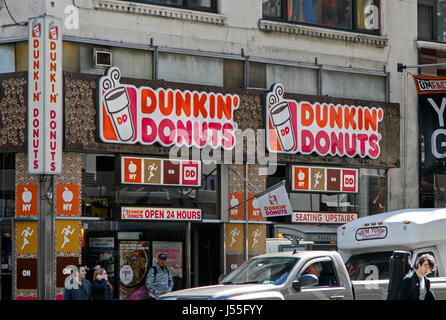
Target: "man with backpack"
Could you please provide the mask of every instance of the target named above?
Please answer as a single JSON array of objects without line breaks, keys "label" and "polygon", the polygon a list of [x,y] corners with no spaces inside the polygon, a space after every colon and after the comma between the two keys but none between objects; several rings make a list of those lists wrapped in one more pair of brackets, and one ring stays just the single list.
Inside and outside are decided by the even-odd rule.
[{"label": "man with backpack", "polygon": [[148,273],[146,281],[146,285],[148,290],[150,299],[154,300],[159,298],[160,295],[168,293],[172,291],[173,287],[173,280],[168,268],[166,265],[166,260],[167,258],[165,254],[159,254],[157,264],[151,267]]}]

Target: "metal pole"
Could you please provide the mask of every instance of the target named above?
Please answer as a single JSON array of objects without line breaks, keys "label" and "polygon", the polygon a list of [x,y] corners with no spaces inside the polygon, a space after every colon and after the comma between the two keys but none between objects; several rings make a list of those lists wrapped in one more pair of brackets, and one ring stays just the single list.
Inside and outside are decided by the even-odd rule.
[{"label": "metal pole", "polygon": [[55,262],[55,219],[53,202],[54,186],[54,176],[43,175],[39,177],[39,201],[38,224],[38,296],[39,300],[55,300],[55,272],[54,268]]},{"label": "metal pole", "polygon": [[190,288],[191,286],[191,222],[187,222],[186,231],[186,270],[186,288]]}]

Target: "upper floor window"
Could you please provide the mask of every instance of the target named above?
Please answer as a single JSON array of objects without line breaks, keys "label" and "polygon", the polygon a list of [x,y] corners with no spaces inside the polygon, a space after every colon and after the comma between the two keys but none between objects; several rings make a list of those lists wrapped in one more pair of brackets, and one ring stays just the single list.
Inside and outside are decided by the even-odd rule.
[{"label": "upper floor window", "polygon": [[418,40],[427,40],[441,42],[446,42],[446,0],[418,0]]},{"label": "upper floor window", "polygon": [[263,16],[265,19],[282,20],[299,23],[341,29],[353,31],[372,33],[378,33],[380,28],[379,11],[379,0],[263,0]]},{"label": "upper floor window", "polygon": [[149,4],[166,6],[175,7],[186,9],[196,10],[203,11],[216,12],[217,7],[216,4],[217,0],[131,0],[134,2]]}]

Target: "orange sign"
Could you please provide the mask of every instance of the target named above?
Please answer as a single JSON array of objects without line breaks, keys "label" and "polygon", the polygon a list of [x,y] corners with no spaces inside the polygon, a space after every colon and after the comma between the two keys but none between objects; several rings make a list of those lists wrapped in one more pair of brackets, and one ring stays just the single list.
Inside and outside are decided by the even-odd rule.
[{"label": "orange sign", "polygon": [[[239,205],[240,202],[241,204],[244,200],[243,193],[229,193],[229,198],[230,196],[229,203],[229,208],[231,208],[229,213],[229,218],[230,220],[235,219],[243,219],[244,217],[244,204]],[[238,205],[238,206],[234,208],[231,207],[237,206],[235,205]]]},{"label": "orange sign", "polygon": [[140,158],[123,158],[123,182],[126,183],[136,183],[141,184],[142,182],[142,159]]},{"label": "orange sign", "polygon": [[71,252],[77,252],[79,249],[79,222],[74,220],[56,220],[56,251]]},{"label": "orange sign", "polygon": [[310,182],[309,176],[310,178],[309,172],[309,168],[307,167],[293,167],[293,180],[294,184],[293,189],[296,190],[309,190],[309,180]]},{"label": "orange sign", "polygon": [[75,184],[57,184],[57,215],[79,215],[79,185]]},{"label": "orange sign", "polygon": [[[258,201],[256,198],[254,198],[248,201],[248,219],[251,220],[265,220],[262,215],[261,212]],[[254,194],[248,194],[249,199],[250,198],[254,196]]]},{"label": "orange sign", "polygon": [[16,222],[16,249],[17,253],[22,253],[33,254],[37,253],[38,240],[38,226],[37,222]]},{"label": "orange sign", "polygon": [[16,216],[37,216],[38,208],[38,187],[35,183],[31,185],[17,185],[16,190]]}]

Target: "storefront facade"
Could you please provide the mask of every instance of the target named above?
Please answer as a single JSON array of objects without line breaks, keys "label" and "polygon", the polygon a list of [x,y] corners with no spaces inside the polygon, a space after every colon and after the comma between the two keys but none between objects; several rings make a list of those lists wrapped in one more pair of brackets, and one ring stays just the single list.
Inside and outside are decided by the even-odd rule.
[{"label": "storefront facade", "polygon": [[[362,24],[343,30],[296,24],[279,21],[256,0],[235,4],[211,0],[207,8],[176,8],[140,3],[132,5],[111,0],[94,0],[88,8],[79,8],[79,29],[70,29],[64,20],[62,58],[62,100],[60,172],[47,181],[29,171],[31,146],[29,112],[28,33],[16,25],[8,29],[0,53],[4,57],[0,76],[1,130],[0,135],[2,198],[1,232],[2,270],[1,275],[2,299],[37,299],[41,270],[37,227],[42,208],[54,214],[54,248],[47,271],[54,276],[54,299],[61,299],[68,266],[81,261],[90,267],[105,266],[113,281],[115,299],[146,299],[144,276],[159,252],[167,253],[175,280],[175,289],[216,283],[219,275],[229,273],[250,257],[266,252],[266,239],[282,234],[295,240],[313,241],[316,248],[335,248],[335,228],[351,219],[408,206],[406,198],[411,198],[401,179],[401,171],[412,172],[412,163],[407,161],[413,146],[401,147],[413,136],[412,127],[400,119],[411,119],[410,107],[403,113],[401,79],[391,66],[401,57],[412,57],[413,52],[394,44],[395,39],[411,42],[411,36],[380,28],[365,33]],[[253,196],[284,180],[294,215],[285,217],[263,217]],[[278,121],[268,98],[278,83],[284,88],[279,102],[286,102],[290,113],[288,131]],[[72,1],[46,4],[45,13],[65,19],[64,10]],[[394,4],[375,3],[383,11],[395,10]],[[412,5],[403,4],[403,11],[413,13]],[[171,163],[173,156],[182,156],[181,163]],[[249,18],[237,14],[246,10],[253,13]],[[107,92],[121,88],[112,99]],[[112,70],[118,70],[120,78],[111,77]],[[114,87],[103,87],[109,78]],[[279,137],[283,129],[288,143]],[[408,188],[418,190],[416,182]],[[123,21],[118,27],[111,21]],[[184,25],[188,31],[178,34]],[[184,11],[192,16],[178,15]]]},{"label": "storefront facade", "polygon": [[[366,213],[378,213],[384,210],[385,183],[378,184],[380,172],[398,165],[399,152],[391,147],[399,143],[398,128],[399,108],[397,104],[284,93],[293,115],[291,119],[296,147],[293,154],[278,154],[270,151],[285,145],[272,143],[281,129],[270,128],[272,116],[264,111],[274,108],[264,100],[272,91],[235,89],[126,78],[117,80],[117,87],[124,88],[130,103],[126,102],[133,125],[128,144],[120,141],[125,133],[102,97],[104,89],[99,87],[110,74],[102,76],[64,72],[64,149],[62,155],[62,174],[54,176],[56,249],[54,269],[56,276],[56,294],[60,299],[67,265],[75,265],[80,259],[91,268],[97,265],[106,266],[121,299],[141,299],[146,297],[144,276],[159,252],[166,253],[176,279],[174,288],[179,288],[215,283],[219,273],[229,273],[249,257],[265,252],[265,238],[275,236],[276,224],[305,228],[312,224],[316,238],[301,236],[299,240],[309,240],[321,245],[336,242],[331,234],[323,236],[323,226],[337,226]],[[37,271],[37,205],[28,199],[38,198],[38,177],[29,174],[25,140],[15,140],[17,149],[10,156],[14,163],[16,203],[12,245],[17,254],[11,256],[16,266],[13,280],[17,285],[14,295],[16,299],[37,297],[37,282],[26,281],[21,270]],[[238,207],[234,206],[285,179],[294,214],[283,218],[263,218],[253,198]],[[25,101],[26,73],[2,74],[2,83],[22,89],[17,91],[3,90],[2,101],[19,92],[18,101]],[[175,147],[180,140],[218,147],[218,138],[226,148]],[[26,134],[26,127],[14,128],[15,119],[6,129],[19,137]],[[187,157],[172,163],[173,153],[191,152]],[[155,113],[171,110],[167,116],[159,119]],[[213,113],[214,121],[200,123],[197,119],[210,118]],[[225,133],[216,132],[227,125],[229,129]],[[174,129],[173,125],[185,127],[183,131]],[[3,112],[16,106],[10,103]],[[215,130],[203,130],[203,124]],[[312,125],[316,126],[312,134],[308,129]],[[253,140],[248,138],[250,133],[256,133]],[[255,156],[249,153],[251,149],[256,150]],[[350,153],[339,157],[335,153]],[[270,169],[271,175],[264,175]]]}]

